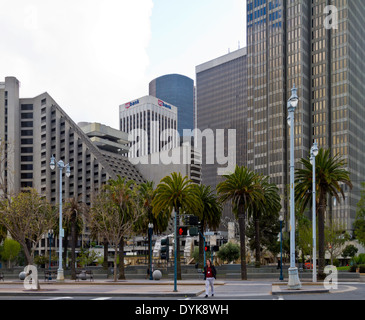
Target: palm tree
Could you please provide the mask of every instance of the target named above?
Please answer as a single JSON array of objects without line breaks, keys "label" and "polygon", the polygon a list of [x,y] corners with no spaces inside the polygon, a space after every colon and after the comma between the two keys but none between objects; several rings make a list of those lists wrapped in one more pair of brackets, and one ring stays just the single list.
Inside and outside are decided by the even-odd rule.
[{"label": "palm tree", "polygon": [[[126,225],[127,224],[136,217],[132,210],[138,209],[135,203],[136,197],[135,191],[132,191],[136,185],[133,180],[127,180],[126,178],[122,178],[118,175],[116,180],[109,180],[106,187],[111,193],[112,202],[119,208],[119,213],[125,217],[122,219]],[[125,280],[124,255],[124,236],[120,237],[119,250],[119,280]]]},{"label": "palm tree", "polygon": [[225,180],[217,185],[217,190],[219,197],[223,203],[231,200],[232,208],[236,208],[236,217],[239,223],[241,251],[241,280],[247,280],[246,254],[245,237],[245,223],[246,213],[259,201],[264,201],[264,194],[259,177],[256,173],[245,167],[236,166],[234,173],[228,175],[224,175]]},{"label": "palm tree", "polygon": [[[196,209],[201,207],[201,202],[197,194],[197,187],[186,175],[183,179],[182,174],[173,172],[171,176],[167,176],[161,180],[160,184],[156,187],[154,198],[152,202],[154,216],[157,217],[161,214],[165,215],[170,219],[173,210],[175,212],[178,219],[180,212],[194,212]],[[177,261],[174,262],[177,264],[177,279],[181,280],[180,248],[179,242],[178,240],[176,245],[177,249]]]},{"label": "palm tree", "polygon": [[[212,191],[210,186],[200,185],[197,188],[197,194],[201,201],[202,205],[201,210],[197,210],[195,214],[201,222],[201,228],[202,232],[208,228],[215,229],[219,227],[221,221],[222,211],[222,205],[217,198],[216,194]],[[199,263],[201,263],[203,259],[204,248],[203,245],[203,237],[201,233],[199,233]]]},{"label": "palm tree", "polygon": [[[152,203],[154,196],[154,182],[148,180],[147,182],[140,184],[138,190],[138,202],[141,209],[143,213],[134,226],[134,231],[138,234],[147,234],[148,230],[148,226],[151,222],[153,225],[153,229],[154,233],[162,232],[166,230],[168,225],[168,217],[160,213],[157,217],[154,216],[152,210],[153,208]],[[150,250],[148,250],[148,261],[150,261]]]},{"label": "palm tree", "polygon": [[260,220],[264,218],[272,215],[276,215],[278,216],[281,209],[281,200],[278,187],[276,185],[269,182],[269,177],[265,176],[261,176],[259,179],[264,196],[263,201],[256,201],[252,207],[250,208],[249,213],[252,217],[254,221],[255,233],[255,239],[256,267],[260,267],[261,263],[260,226]]},{"label": "palm tree", "polygon": [[76,260],[76,244],[78,235],[82,229],[83,221],[83,216],[87,210],[87,204],[80,202],[79,197],[74,197],[66,200],[64,208],[64,216],[66,224],[70,227],[71,231],[71,279],[76,280],[76,270],[75,266]]},{"label": "palm tree", "polygon": [[[318,274],[320,279],[324,277],[325,257],[325,216],[327,205],[328,197],[335,197],[338,202],[341,200],[340,195],[344,200],[345,194],[340,184],[344,184],[348,186],[352,189],[352,184],[349,176],[349,172],[344,168],[346,164],[340,157],[339,155],[332,157],[330,150],[320,149],[315,161],[316,165],[316,203],[318,223],[318,258],[319,262],[318,267]],[[308,207],[312,206],[312,175],[312,171],[313,169],[309,159],[301,159],[300,162],[302,168],[296,170],[296,193],[295,198],[299,205],[299,207],[302,212]]]}]

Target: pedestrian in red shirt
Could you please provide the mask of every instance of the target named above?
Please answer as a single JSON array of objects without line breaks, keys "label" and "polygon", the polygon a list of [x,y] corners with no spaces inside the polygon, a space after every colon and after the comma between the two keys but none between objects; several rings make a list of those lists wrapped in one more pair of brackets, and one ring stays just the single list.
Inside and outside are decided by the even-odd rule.
[{"label": "pedestrian in red shirt", "polygon": [[216,279],[216,270],[214,266],[211,262],[212,261],[208,259],[206,262],[206,266],[204,268],[204,277],[206,290],[206,294],[205,298],[207,298],[209,293],[209,286],[211,289],[211,295],[214,296],[214,279]]}]

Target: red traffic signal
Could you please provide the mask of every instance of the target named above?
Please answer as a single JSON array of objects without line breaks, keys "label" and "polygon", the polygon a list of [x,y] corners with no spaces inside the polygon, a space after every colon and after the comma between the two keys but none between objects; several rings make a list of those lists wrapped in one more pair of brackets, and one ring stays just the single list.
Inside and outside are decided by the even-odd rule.
[{"label": "red traffic signal", "polygon": [[178,227],[178,232],[179,236],[186,236],[187,234],[187,230],[188,230],[186,226],[180,226],[182,227]]},{"label": "red traffic signal", "polygon": [[206,251],[204,252],[208,252],[209,251],[208,246],[205,246],[204,250]]}]

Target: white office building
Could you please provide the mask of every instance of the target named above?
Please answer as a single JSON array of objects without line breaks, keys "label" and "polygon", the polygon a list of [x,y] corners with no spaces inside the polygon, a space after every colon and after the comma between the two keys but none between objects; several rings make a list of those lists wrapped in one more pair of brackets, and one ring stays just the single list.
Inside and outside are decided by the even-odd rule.
[{"label": "white office building", "polygon": [[175,148],[179,145],[179,136],[177,130],[177,108],[169,103],[152,96],[146,96],[139,99],[120,105],[120,130],[129,134],[130,148],[128,156],[131,158],[141,157],[164,150]]}]

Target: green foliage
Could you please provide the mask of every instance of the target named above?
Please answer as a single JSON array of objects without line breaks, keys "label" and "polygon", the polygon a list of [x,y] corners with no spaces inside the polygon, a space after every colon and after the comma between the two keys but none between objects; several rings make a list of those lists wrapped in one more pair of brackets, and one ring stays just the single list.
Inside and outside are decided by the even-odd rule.
[{"label": "green foliage", "polygon": [[199,247],[194,247],[193,254],[192,252],[192,257],[196,262],[199,261]]},{"label": "green foliage", "polygon": [[362,182],[361,198],[357,206],[357,209],[356,218],[353,225],[354,229],[354,233],[356,238],[359,242],[361,244],[365,247],[365,181],[363,184]]},{"label": "green foliage", "polygon": [[277,236],[280,231],[279,213],[281,209],[281,199],[279,194],[279,190],[275,184],[269,183],[269,177],[261,176],[259,179],[264,198],[255,202],[248,212],[252,218],[250,222],[247,234],[250,239],[249,243],[252,250],[256,250],[256,265],[260,266],[260,252],[264,247],[275,255],[279,252],[279,248],[277,245]]},{"label": "green foliage", "polygon": [[46,258],[48,257],[41,255],[39,255],[34,258],[34,263],[39,266],[47,264],[49,262],[49,258]]},{"label": "green foliage", "polygon": [[365,264],[365,254],[359,254],[358,256],[353,258],[353,262],[356,266],[357,265]]},{"label": "green foliage", "polygon": [[78,256],[77,261],[82,267],[85,267],[92,264],[94,261],[98,261],[99,257],[99,256],[94,250],[90,250],[82,248],[81,251]]},{"label": "green foliage", "polygon": [[49,229],[53,229],[57,220],[56,210],[50,203],[33,188],[26,188],[14,198],[13,196],[11,203],[4,203],[0,204],[0,222],[6,227],[12,238],[20,243],[24,251],[28,264],[33,264],[34,252],[43,236]]},{"label": "green foliage", "polygon": [[222,213],[222,205],[218,199],[215,193],[213,193],[210,186],[200,185],[196,187],[196,192],[200,200],[202,205],[192,212],[197,216],[202,223],[204,231],[208,226],[212,231],[219,227],[221,219]]},{"label": "green foliage", "polygon": [[202,206],[201,202],[197,194],[197,186],[186,176],[182,177],[181,173],[172,172],[171,176],[167,176],[161,180],[160,184],[156,187],[154,198],[152,202],[153,210],[153,214],[157,217],[162,212],[169,217],[170,217],[173,210],[178,211],[182,213],[187,212],[193,212],[200,209]]},{"label": "green foliage", "polygon": [[[315,165],[316,183],[315,187],[316,191],[316,203],[318,223],[318,269],[319,279],[324,279],[325,255],[326,248],[325,229],[325,214],[327,207],[327,199],[334,198],[340,203],[341,199],[345,199],[343,184],[347,185],[351,190],[353,186],[350,179],[350,173],[345,169],[346,163],[339,155],[333,157],[330,149],[326,150],[321,148],[316,158]],[[312,209],[313,195],[312,191],[313,177],[313,166],[308,158],[306,159],[302,158],[299,163],[295,173],[295,198],[296,202],[299,206],[300,211],[303,212],[308,208]],[[334,257],[335,252],[331,251],[331,258]]]},{"label": "green foliage", "polygon": [[220,247],[220,248],[217,254],[219,258],[220,259],[229,263],[238,259],[239,259],[240,255],[240,246],[231,242],[228,242],[228,243]]},{"label": "green foliage", "polygon": [[259,180],[260,176],[253,171],[245,167],[241,167],[237,166],[234,173],[224,176],[225,180],[217,185],[217,191],[220,199],[223,203],[231,201],[233,207],[238,210],[234,210],[237,219],[239,218],[239,214],[244,214],[247,210],[252,209],[257,202],[265,200],[263,191]]},{"label": "green foliage", "polygon": [[352,258],[351,259],[355,257],[358,251],[358,249],[353,245],[349,245],[343,250],[342,255],[344,258],[348,257]]},{"label": "green foliage", "polygon": [[9,268],[11,263],[12,262],[17,258],[19,254],[21,249],[21,245],[16,241],[10,238],[6,238],[2,247],[1,254],[2,259],[9,262]]}]

